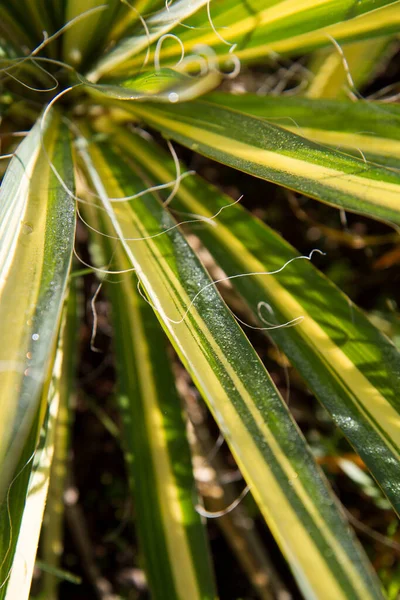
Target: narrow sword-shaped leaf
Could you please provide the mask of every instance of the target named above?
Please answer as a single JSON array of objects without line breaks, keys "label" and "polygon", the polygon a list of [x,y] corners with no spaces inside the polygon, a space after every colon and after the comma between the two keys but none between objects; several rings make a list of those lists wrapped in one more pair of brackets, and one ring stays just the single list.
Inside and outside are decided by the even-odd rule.
[{"label": "narrow sword-shaped leaf", "polygon": [[163,326],[203,395],[219,425],[260,508],[289,563],[305,596],[311,598],[321,596],[332,599],[380,597],[380,591],[351,535],[340,511],[300,432],[255,352],[182,235],[174,226],[175,222],[153,195],[147,194],[128,203],[120,202],[114,206],[110,199],[137,193],[143,186],[142,178],[135,176],[135,163],[122,158],[105,143],[81,152],[86,169],[110,221],[106,231],[120,240]]},{"label": "narrow sword-shaped leaf", "polygon": [[[362,0],[356,3],[352,0],[259,0],[256,4],[244,1],[228,0],[221,2],[211,0],[210,11],[213,29],[206,10],[197,11],[186,23],[189,28],[177,28],[175,32],[181,40],[186,53],[201,52],[205,49],[216,55],[219,62],[228,61],[234,44],[234,54],[242,61],[253,61],[268,56],[272,58],[278,53],[282,54],[299,53],[321,46],[332,45],[331,37],[341,42],[398,32],[400,17],[400,2],[391,0],[378,1]],[[162,57],[166,66],[176,63],[180,55],[180,46],[172,40],[167,40],[163,48]],[[117,70],[125,71],[139,65],[142,58],[138,56],[126,61],[117,66]],[[154,46],[150,54],[150,61],[154,56]]]},{"label": "narrow sword-shaped leaf", "polygon": [[[25,25],[26,29],[32,32],[33,39],[39,44],[43,39],[43,33],[45,30],[48,35],[54,34],[55,29],[52,17],[52,12],[48,12],[47,0],[19,0],[19,2],[9,3],[14,4],[13,9],[18,17],[19,22]],[[54,46],[49,45],[48,50],[53,55]]]},{"label": "narrow sword-shaped leaf", "polygon": [[164,4],[163,0],[137,0],[134,5],[127,3],[121,3],[115,20],[115,24],[110,31],[108,37],[109,42],[117,40],[124,35],[127,37],[127,35],[131,34],[135,24],[142,18],[147,17],[148,13],[154,12],[160,8]]},{"label": "narrow sword-shaped leaf", "polygon": [[367,162],[363,160],[319,144],[258,118],[209,101],[201,100],[174,106],[160,105],[148,107],[143,104],[134,103],[118,105],[157,128],[165,135],[212,159],[261,178],[277,183],[338,207],[400,224],[400,173]]},{"label": "narrow sword-shaped leaf", "polygon": [[0,499],[4,498],[7,486],[18,461],[37,410],[43,384],[47,376],[53,354],[71,259],[75,229],[75,205],[51,169],[50,162],[70,188],[74,187],[69,133],[54,110],[45,120],[42,135],[39,121],[20,145],[5,174],[0,191],[0,321],[2,325],[2,343],[0,349],[0,386],[1,392],[0,415]]},{"label": "narrow sword-shaped leaf", "polygon": [[255,94],[248,94],[237,96],[220,93],[213,93],[206,97],[211,101],[279,125],[291,131],[321,144],[354,152],[360,156],[360,150],[364,157],[384,166],[390,166],[400,170],[400,109],[398,105],[360,100],[353,102],[348,100],[295,98],[279,97],[260,97]]},{"label": "narrow sword-shaped leaf", "polygon": [[17,465],[5,494],[4,500],[0,503],[0,600],[5,600],[12,570],[21,522],[23,518],[28,488],[36,451],[39,446],[38,442],[41,426],[46,415],[47,404],[48,378],[41,398],[41,404],[37,412],[33,423],[28,435],[24,437],[25,444],[20,455],[20,459]]},{"label": "narrow sword-shaped leaf", "polygon": [[82,15],[82,17],[66,30],[63,36],[63,53],[64,59],[67,63],[76,67],[85,66],[85,61],[90,61],[90,57],[93,51],[98,51],[107,34],[108,30],[116,15],[119,4],[118,0],[67,0],[65,11],[65,22],[75,19]]},{"label": "narrow sword-shaped leaf", "polygon": [[[4,588],[5,600],[28,600],[39,539],[52,470],[60,418],[64,417],[70,389],[70,368],[69,363],[73,362],[74,352],[72,341],[76,332],[74,319],[68,318],[72,316],[66,306],[51,378],[49,390],[42,402],[47,408],[47,413],[43,425],[39,446],[35,454],[32,471],[28,487],[26,491],[26,500],[19,529],[14,526],[12,532],[14,545],[16,542],[9,580]],[[62,491],[58,502],[62,501]],[[46,600],[52,600],[47,594]]]},{"label": "narrow sword-shaped leaf", "polygon": [[23,56],[24,54],[22,48],[33,44],[32,38],[30,37],[30,33],[21,25],[20,21],[12,11],[10,7],[0,3],[0,39],[2,46],[12,44],[18,56]]},{"label": "narrow sword-shaped leaf", "polygon": [[[299,319],[293,327],[270,329],[266,331],[283,350],[353,445],[387,495],[396,510],[400,513],[400,355],[393,344],[372,325],[359,309],[308,261],[295,261],[277,275],[240,277],[231,280],[232,285],[239,291],[257,318],[262,317],[276,325]],[[196,226],[195,232],[227,274],[276,271],[283,263],[297,257],[298,253],[277,234],[237,204],[222,212],[212,226],[208,225]],[[229,206],[231,199],[197,177],[182,180],[173,206],[184,211],[210,218],[224,206]],[[155,184],[173,180],[174,166],[170,158],[154,144],[132,135],[120,135],[117,140],[127,151],[138,157],[142,167]],[[270,315],[265,304],[274,310]]]},{"label": "narrow sword-shaped leaf", "polygon": [[79,327],[78,318],[80,296],[75,277],[70,282],[66,309],[66,322],[61,348],[59,343],[58,353],[62,353],[63,358],[60,377],[56,381],[54,388],[54,393],[59,395],[60,403],[55,433],[54,452],[50,475],[50,480],[42,531],[41,536],[41,557],[46,567],[43,571],[42,580],[42,589],[43,597],[47,600],[59,600],[58,590],[61,580],[56,571],[60,568],[63,553],[64,523],[64,496],[66,484],[69,459],[70,435],[72,416],[72,409],[76,393],[75,376],[76,378],[77,347]]},{"label": "narrow sword-shaped leaf", "polygon": [[[207,0],[178,0],[169,7],[147,19],[147,30],[143,30],[143,25],[141,24],[140,34],[124,38],[107,54],[102,58],[99,61],[86,77],[91,81],[95,82],[103,75],[115,69],[117,65],[147,48],[149,44],[157,40],[162,36],[166,34],[189,16],[207,4]],[[143,62],[142,55],[139,60],[141,65]]]},{"label": "narrow sword-shaped leaf", "polygon": [[[124,441],[129,475],[134,495],[136,520],[145,561],[147,577],[154,598],[211,600],[216,597],[205,534],[201,520],[194,507],[195,489],[190,454],[180,402],[175,386],[166,349],[166,338],[152,310],[135,289],[135,282],[129,274],[121,281],[121,276],[107,288],[112,301],[113,321],[115,328],[115,346],[119,371],[119,402],[124,428]],[[115,255],[113,266],[120,270],[131,267],[123,250],[119,248]]]},{"label": "narrow sword-shaped leaf", "polygon": [[353,83],[357,90],[361,90],[379,72],[383,71],[397,47],[395,37],[384,36],[379,38],[359,41],[344,45],[342,49],[352,81],[351,85],[343,61],[343,57],[338,51],[336,47],[322,49],[314,52],[307,67],[314,75],[304,95],[310,98],[349,98],[350,93],[354,94]]},{"label": "narrow sword-shaped leaf", "polygon": [[86,80],[82,80],[88,91],[96,95],[103,94],[109,98],[121,100],[145,100],[149,101],[173,103],[191,100],[208,92],[217,87],[221,80],[221,75],[216,72],[210,72],[201,77],[191,77],[172,69],[161,69],[157,71],[149,71],[127,79],[104,81],[100,84],[93,84]]}]

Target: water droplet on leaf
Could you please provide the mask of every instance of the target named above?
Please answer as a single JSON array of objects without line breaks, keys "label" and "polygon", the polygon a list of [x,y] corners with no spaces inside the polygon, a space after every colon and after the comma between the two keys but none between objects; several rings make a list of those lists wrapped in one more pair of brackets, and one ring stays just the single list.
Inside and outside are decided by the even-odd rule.
[{"label": "water droplet on leaf", "polygon": [[169,101],[172,103],[177,103],[179,100],[179,95],[175,92],[171,92],[168,96]]}]

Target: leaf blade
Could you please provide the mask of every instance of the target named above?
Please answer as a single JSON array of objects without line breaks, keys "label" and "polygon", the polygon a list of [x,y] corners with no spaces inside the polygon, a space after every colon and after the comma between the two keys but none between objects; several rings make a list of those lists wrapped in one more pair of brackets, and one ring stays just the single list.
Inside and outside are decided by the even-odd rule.
[{"label": "leaf blade", "polygon": [[[317,47],[332,45],[331,37],[341,43],[397,32],[399,24],[399,0],[385,0],[376,3],[363,0],[355,5],[352,0],[283,0],[275,2],[268,0],[260,0],[256,6],[244,1],[226,0],[220,3],[210,2],[210,11],[213,28],[204,9],[196,12],[187,22],[188,28],[176,28],[186,52],[202,52],[201,48],[207,48],[217,55],[217,60],[220,64],[230,60],[230,46],[235,45],[234,53],[240,61],[249,61],[256,62],[266,56],[275,59],[277,54],[289,55],[312,50]],[[163,48],[163,58],[166,67],[174,64],[179,58],[179,46],[171,43]],[[137,67],[141,58],[128,56],[119,64],[112,65],[121,72]],[[154,58],[155,48],[151,48],[150,61]],[[222,42],[221,37],[227,42]]]},{"label": "leaf blade", "polygon": [[[267,302],[273,310],[272,316],[265,312],[268,322],[273,316],[279,324],[301,319],[295,327],[266,331],[283,350],[353,445],[387,495],[396,510],[400,512],[398,480],[400,465],[400,382],[399,376],[400,354],[396,349],[341,292],[307,261],[298,261],[286,267],[282,272],[264,277],[255,276],[232,279],[231,283],[243,297],[257,319],[260,320],[259,303]],[[196,227],[195,232],[227,274],[278,271],[282,264],[299,256],[297,252],[271,229],[252,216],[239,205],[231,206],[214,220],[215,226]],[[181,182],[177,195],[177,208],[209,219],[223,208],[229,206],[231,200],[197,177],[191,177]],[[120,135],[118,139],[126,151],[133,151],[153,184],[173,180],[174,167],[170,159],[153,144],[138,137]]]},{"label": "leaf blade", "polygon": [[127,111],[141,118],[174,140],[212,159],[260,178],[274,182],[340,208],[369,215],[379,219],[400,223],[399,203],[400,175],[396,172],[310,141],[259,118],[204,100],[181,104],[177,107],[164,105],[152,106],[151,110],[142,104],[125,106]]},{"label": "leaf blade", "polygon": [[[134,288],[131,278],[127,278],[118,285],[110,285],[108,289],[112,301],[113,319],[116,329],[115,343],[118,357],[120,389],[120,409],[124,423],[127,464],[130,474],[138,519],[138,526],[145,558],[146,570],[154,598],[176,598],[211,599],[216,597],[210,565],[210,559],[201,520],[194,508],[193,501],[194,482],[189,449],[177,394],[165,347],[165,338],[151,309]],[[119,271],[130,266],[122,252],[116,252],[114,265]]]},{"label": "leaf blade", "polygon": [[73,203],[50,168],[50,160],[69,187],[73,188],[72,162],[69,135],[56,113],[49,115],[42,133],[39,121],[20,146],[10,164],[4,177],[0,193],[0,270],[1,280],[0,303],[0,317],[5,326],[3,332],[3,344],[0,350],[0,359],[2,366],[0,373],[1,387],[7,398],[7,405],[1,404],[1,462],[2,466],[1,483],[1,494],[9,481],[18,459],[18,454],[24,444],[24,437],[30,429],[38,405],[42,387],[47,375],[56,338],[71,260],[75,227],[75,212]]},{"label": "leaf blade", "polygon": [[[117,232],[131,263],[136,270],[162,324],[217,420],[246,479],[252,486],[252,492],[290,564],[300,586],[307,597],[326,591],[328,579],[332,598],[380,596],[379,588],[375,586],[362,557],[352,540],[332,497],[299,432],[261,363],[180,233],[175,229],[165,235],[136,240],[166,230],[173,221],[154,198],[148,194],[130,203],[120,203],[111,210],[109,198],[130,195],[141,182],[134,183],[134,163],[127,163],[106,145],[90,145],[90,158],[83,159],[112,224],[108,232]],[[207,293],[197,297],[195,307],[192,298],[205,285]]]},{"label": "leaf blade", "polygon": [[398,106],[361,100],[354,102],[330,99],[317,99],[296,97],[290,98],[269,96],[261,98],[254,94],[246,94],[242,96],[229,95],[216,92],[207,97],[214,102],[241,112],[273,122],[277,122],[282,127],[318,143],[350,151],[356,154],[361,150],[365,158],[380,165],[400,169],[400,110]]},{"label": "leaf blade", "polygon": [[[51,477],[54,472],[54,461],[57,450],[57,430],[65,424],[59,422],[65,417],[71,385],[71,372],[74,354],[68,351],[74,348],[75,325],[73,304],[65,307],[55,358],[49,389],[45,391],[43,402],[47,407],[46,415],[39,446],[35,451],[34,463],[29,483],[25,491],[26,497],[20,528],[16,529],[13,521],[12,542],[15,546],[9,581],[4,588],[5,600],[16,598],[23,600],[28,600],[44,513]],[[62,504],[57,497],[58,504]],[[54,549],[52,559],[54,558]]]}]

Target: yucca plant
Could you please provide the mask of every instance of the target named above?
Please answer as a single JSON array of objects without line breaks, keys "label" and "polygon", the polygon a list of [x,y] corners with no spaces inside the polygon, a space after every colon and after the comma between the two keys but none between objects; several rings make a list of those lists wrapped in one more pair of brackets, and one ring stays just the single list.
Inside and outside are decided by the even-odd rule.
[{"label": "yucca plant", "polygon": [[[400,225],[400,108],[386,100],[364,100],[357,90],[383,56],[400,23],[400,1],[387,0],[17,0],[0,1],[0,106],[3,174],[0,195],[0,598],[14,600],[28,598],[49,484],[48,521],[43,536],[45,562],[57,569],[69,417],[76,349],[76,275],[72,266],[77,215],[90,233],[87,266],[97,274],[112,307],[123,443],[135,506],[135,520],[152,598],[208,599],[216,597],[210,557],[195,489],[184,419],[166,343],[168,339],[209,408],[304,597],[336,600],[382,598],[381,585],[348,524],[346,516],[274,383],[248,339],[246,323],[271,337],[346,437],[397,512],[400,507],[400,362],[397,348],[313,263],[316,251],[301,257],[283,238],[245,208],[250,198],[231,198],[187,168],[176,156],[177,144],[217,162],[341,209]],[[235,78],[250,65],[274,65],[309,52],[315,79],[292,95],[243,93]],[[242,302],[239,323],[187,239],[191,231],[219,268],[217,282],[228,281]],[[50,582],[41,597],[57,598],[57,586]]]}]

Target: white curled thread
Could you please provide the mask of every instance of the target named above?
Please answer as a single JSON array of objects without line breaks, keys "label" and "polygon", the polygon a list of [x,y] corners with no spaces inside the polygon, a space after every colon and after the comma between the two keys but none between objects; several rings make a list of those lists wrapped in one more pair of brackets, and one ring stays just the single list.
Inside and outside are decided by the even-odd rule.
[{"label": "white curled thread", "polygon": [[98,353],[103,352],[95,346],[95,341],[97,333],[98,321],[98,316],[96,306],[97,297],[101,290],[104,281],[101,281],[98,286],[91,300],[91,308],[93,320],[91,338],[90,343],[90,347],[91,351]]},{"label": "white curled thread", "polygon": [[[44,144],[43,136],[45,120],[55,102],[61,97],[69,92],[73,89],[82,84],[77,84],[66,89],[59,93],[48,105],[43,113],[40,124],[41,145],[50,166],[60,184],[69,196],[79,201],[84,202],[84,200],[76,196],[67,186],[50,159]],[[110,198],[104,194],[99,196],[103,202],[102,210],[106,212],[119,236],[114,237],[120,241],[125,241],[118,223],[115,219]],[[120,274],[135,271],[135,268],[127,269],[119,271],[112,271],[101,268],[97,268],[85,262],[77,253],[74,246],[73,252],[80,263],[100,273],[107,274]],[[78,150],[86,163],[91,165],[91,161],[89,156],[86,151],[87,141],[81,136],[77,144]],[[143,238],[139,238],[137,241],[154,237],[158,237],[179,226],[179,224],[157,234]],[[174,195],[177,190],[176,186],[182,178],[178,172],[174,190]],[[199,217],[195,222],[203,221],[212,223],[211,219]],[[92,227],[84,221],[78,210],[77,211],[80,218],[89,228],[96,232],[97,230]],[[113,237],[99,231],[98,233],[106,237]],[[174,160],[178,160],[175,151],[173,153]],[[143,190],[139,195],[145,194],[149,190]],[[94,171],[96,174],[96,178],[101,185],[98,174]],[[216,216],[222,211],[226,207],[222,207]],[[160,185],[165,188],[165,183]],[[103,190],[102,184],[99,188]],[[121,200],[120,198],[114,200]],[[173,149],[171,144],[170,148]]]},{"label": "white curled thread", "polygon": [[168,206],[175,196],[179,189],[181,177],[181,172],[180,163],[178,157],[174,148],[170,140],[167,140],[167,144],[173,159],[176,171],[176,179],[175,184],[171,192],[168,197],[163,204],[164,206]]},{"label": "white curled thread", "polygon": [[[176,178],[174,181],[156,185],[129,196],[113,198],[108,198],[108,202],[115,203],[129,201],[140,197],[150,192],[167,188],[173,186],[173,190],[165,202],[165,205],[169,204],[178,191],[180,182],[186,177],[195,173],[195,171],[180,172],[180,164],[175,151],[171,143],[167,141],[176,169]],[[53,172],[61,185],[68,195],[75,200],[82,203],[87,204],[85,200],[76,195],[73,191],[68,188],[55,167],[50,160],[43,143],[43,133],[45,120],[51,108],[58,99],[76,87],[83,84],[78,84],[65,89],[61,92],[49,103],[44,112],[40,123],[41,139],[43,149]],[[81,154],[88,144],[86,140],[80,134],[80,138],[76,142],[76,147]],[[100,198],[100,194],[89,192],[96,197]]]},{"label": "white curled thread", "polygon": [[185,55],[185,51],[183,42],[181,41],[179,37],[171,33],[167,33],[160,37],[157,42],[156,48],[154,54],[154,66],[156,71],[161,71],[160,62],[160,55],[162,46],[166,38],[171,38],[178,42],[180,46],[181,50],[181,56],[175,65],[175,67],[179,65],[183,60]]},{"label": "white curled thread", "polygon": [[234,67],[232,71],[228,73],[222,73],[227,78],[233,78],[237,76],[240,72],[241,64],[239,59],[234,53],[235,48],[236,50],[237,45],[236,43],[232,44],[232,43],[226,40],[221,35],[217,30],[212,20],[211,14],[210,5],[211,0],[208,0],[207,5],[207,13],[209,22],[211,27],[213,31],[220,41],[229,46],[230,46],[229,52],[231,55],[231,59],[233,63]]},{"label": "white curled thread", "polygon": [[9,68],[5,68],[1,69],[6,75],[24,87],[34,92],[44,93],[49,92],[56,90],[59,85],[58,80],[50,72],[45,69],[37,62],[38,58],[34,59],[29,56],[29,59],[39,70],[43,72],[53,81],[53,85],[47,88],[37,88],[28,84],[21,79],[11,73],[10,71],[13,66],[12,64]]},{"label": "white curled thread", "polygon": [[213,512],[208,511],[198,503],[195,507],[196,512],[202,516],[209,519],[222,517],[230,512],[236,508],[247,494],[250,490],[250,486],[246,484],[246,486],[240,494],[229,506],[222,510]]},{"label": "white curled thread", "polygon": [[295,326],[304,320],[304,316],[299,316],[294,318],[287,322],[280,324],[275,324],[271,322],[266,320],[263,316],[261,312],[261,308],[266,308],[273,317],[273,309],[268,303],[264,301],[260,301],[257,305],[257,315],[260,321],[264,323],[267,326],[265,327],[254,326],[246,322],[241,319],[230,309],[235,319],[243,325],[253,330],[263,331],[286,328],[290,327]]},{"label": "white curled thread", "polygon": [[204,77],[209,71],[209,64],[207,60],[203,57],[199,55],[195,54],[191,54],[184,57],[180,64],[182,67],[196,63],[199,65],[199,73],[195,75],[190,72],[190,70],[186,73],[191,77],[195,77],[199,75]]},{"label": "white curled thread", "polygon": [[[221,278],[213,281],[207,284],[197,292],[185,310],[181,319],[177,320],[171,318],[166,315],[162,316],[169,322],[176,325],[181,324],[189,313],[197,298],[207,289],[219,283],[239,278],[251,276],[274,275],[281,272],[291,263],[298,260],[311,260],[314,253],[325,255],[325,253],[318,249],[313,249],[308,256],[297,256],[290,259],[281,267],[273,271],[265,272],[267,271],[242,273]],[[140,287],[140,278],[138,281],[138,291],[144,299],[155,311],[160,312],[158,308],[149,301],[143,293]]]},{"label": "white curled thread", "polygon": [[4,68],[0,68],[0,72],[4,71],[7,69],[14,68],[22,63],[30,60],[34,57],[44,48],[51,42],[58,38],[62,34],[67,30],[75,25],[79,21],[96,12],[102,11],[108,8],[108,4],[104,4],[90,9],[80,14],[69,21],[56,32],[49,37],[46,31],[43,31],[43,40],[29,55],[22,58],[10,59],[11,64],[10,67]]},{"label": "white curled thread", "polygon": [[99,272],[97,273],[104,274],[108,274],[113,275],[120,274],[124,274],[136,271],[136,269],[132,267],[132,268],[121,270],[107,270],[106,268],[96,267],[86,262],[78,255],[75,247],[74,246],[73,251],[74,255],[81,264],[85,266],[92,271]]},{"label": "white curled thread", "polygon": [[[223,516],[235,509],[247,494],[250,490],[250,486],[246,485],[245,487],[236,499],[229,505],[226,508],[219,511],[207,511],[203,506],[198,503],[194,506],[197,513],[206,518],[218,518]],[[206,463],[210,463],[216,455],[223,444],[225,440],[221,432],[220,433],[212,449],[208,454],[206,459]]]},{"label": "white curled thread", "polygon": [[332,42],[335,47],[341,58],[343,67],[345,72],[346,78],[350,88],[350,92],[353,100],[356,100],[360,97],[351,74],[348,62],[342,49],[338,42],[330,35],[327,35],[328,39]]},{"label": "white curled thread", "polygon": [[204,222],[213,226],[217,226],[216,225],[213,220],[216,218],[226,209],[241,201],[242,196],[234,202],[226,205],[220,208],[216,214],[210,217],[202,217],[198,214],[198,218],[181,222],[161,231],[151,235],[136,238],[132,238],[124,237],[123,240],[119,237],[108,234],[106,234],[90,225],[86,220],[85,221],[77,208],[78,215],[81,220],[88,228],[94,232],[99,234],[106,238],[113,239],[118,241],[143,241],[154,238],[162,236],[179,227],[186,224],[200,223]]},{"label": "white curled thread", "polygon": [[[187,177],[195,174],[195,171],[191,170],[192,171],[187,171],[181,174],[173,181],[162,184],[155,185],[129,196],[113,198],[110,198],[110,202],[114,203],[118,203],[130,201],[152,192],[169,188],[178,184]],[[91,190],[86,190],[89,194],[98,198],[100,196]],[[84,204],[88,203],[81,198],[76,197],[76,199]]]},{"label": "white curled thread", "polygon": [[147,64],[149,59],[150,53],[150,44],[151,46],[150,33],[147,24],[145,20],[136,8],[131,5],[128,0],[119,0],[124,4],[129,7],[128,8],[136,13],[145,31],[145,33],[148,43],[145,57],[141,68],[143,69]]},{"label": "white curled thread", "polygon": [[[399,117],[383,109],[381,106],[368,102],[368,98],[364,98],[357,89],[350,71],[350,68],[348,62],[342,49],[338,42],[331,36],[327,35],[328,39],[332,42],[341,58],[347,81],[350,88],[349,91],[349,95],[353,101],[364,101],[368,103],[368,105],[378,113],[388,114],[392,118],[399,119]],[[395,96],[395,100],[397,99]]]},{"label": "white curled thread", "polygon": [[196,44],[193,48],[194,56],[199,56],[201,59],[204,55],[209,70],[212,71],[219,72],[218,56],[214,49],[209,46],[205,44]]},{"label": "white curled thread", "polygon": [[[220,41],[230,47],[229,51],[230,57],[229,59],[233,65],[232,71],[228,72],[221,71],[218,60],[218,56],[212,48],[203,44],[197,45],[193,48],[194,53],[185,57],[185,52],[184,45],[178,36],[172,33],[168,33],[160,37],[157,43],[154,54],[154,66],[156,71],[161,71],[160,58],[161,50],[164,40],[169,37],[177,41],[181,49],[181,56],[174,66],[180,65],[183,67],[197,62],[200,70],[199,75],[204,76],[210,71],[218,72],[222,76],[226,78],[233,79],[240,73],[241,65],[240,59],[233,53],[238,44],[233,44],[225,39],[217,30],[212,20],[210,8],[210,0],[207,1],[207,13],[210,26],[212,30]],[[171,0],[166,0],[165,6],[168,11],[171,4]]]},{"label": "white curled thread", "polygon": [[[20,470],[15,476],[12,480],[7,490],[6,503],[8,521],[10,531],[9,534],[9,541],[7,549],[2,561],[0,565],[0,571],[1,571],[5,563],[10,552],[13,538],[13,532],[12,519],[10,507],[10,496],[11,490],[13,486],[16,481],[20,476],[25,469],[34,458],[36,453],[37,447],[35,449],[29,458]],[[11,574],[12,570],[12,564],[4,580],[0,585],[0,591],[7,582]]]},{"label": "white curled thread", "polygon": [[233,52],[237,45],[238,44],[233,44],[221,36],[214,25],[212,20],[210,8],[210,4],[211,0],[207,0],[207,13],[209,22],[212,29],[216,36],[225,44],[230,46],[230,48],[229,52]]}]

